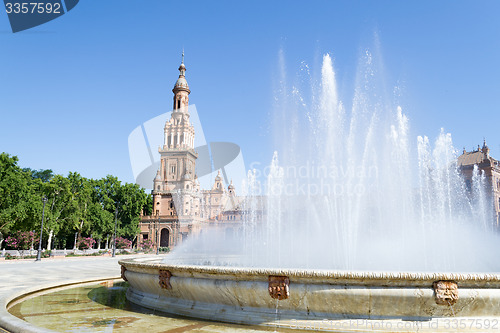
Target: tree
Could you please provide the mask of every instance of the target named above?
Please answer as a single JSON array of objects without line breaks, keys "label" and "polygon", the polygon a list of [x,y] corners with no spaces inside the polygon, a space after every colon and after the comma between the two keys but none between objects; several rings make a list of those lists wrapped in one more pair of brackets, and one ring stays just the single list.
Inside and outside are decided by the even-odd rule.
[{"label": "tree", "polygon": [[0,232],[7,234],[12,230],[19,230],[26,231],[33,227],[33,214],[37,209],[33,204],[35,194],[30,175],[19,167],[17,163],[19,159],[15,156],[11,156],[5,153],[0,153]]},{"label": "tree", "polygon": [[67,237],[64,233],[60,234],[61,230],[67,230],[72,228],[71,218],[75,208],[72,202],[73,198],[73,193],[69,179],[60,175],[54,175],[48,182],[42,183],[41,191],[48,200],[46,209],[45,210],[45,230],[48,231],[47,244],[47,249],[50,250],[51,248],[53,238],[62,236],[63,240]]},{"label": "tree", "polygon": [[148,196],[143,189],[136,184],[127,183],[120,187],[120,191],[118,192],[119,212],[120,229],[119,235],[134,239],[137,235],[139,231],[140,214],[148,201]]},{"label": "tree", "polygon": [[90,181],[76,172],[70,172],[67,178],[70,185],[70,195],[71,197],[69,205],[68,220],[68,229],[75,231],[75,247],[76,245],[76,240],[85,232],[89,232],[91,224],[89,218],[89,204],[91,203],[92,189]]},{"label": "tree", "polygon": [[28,168],[24,168],[23,171],[29,174],[34,179],[39,179],[43,182],[45,183],[50,181],[54,176],[53,170],[49,169],[44,170],[44,169],[35,170]]},{"label": "tree", "polygon": [[41,225],[43,206],[42,198],[46,197],[44,228],[43,233],[43,240],[47,242],[47,249],[51,248],[53,239],[57,239],[64,247],[72,242],[76,246],[77,239],[86,236],[91,236],[99,240],[99,247],[103,239],[108,239],[114,230],[115,210],[118,210],[118,224],[117,235],[133,240],[137,234],[141,212],[151,210],[152,204],[152,197],[136,184],[123,184],[115,177],[110,175],[98,180],[88,179],[75,172],[70,172],[67,177],[55,175],[52,170],[36,170],[19,167],[17,157],[4,153],[0,153],[0,238],[9,236],[15,231],[39,231]]},{"label": "tree", "polygon": [[107,177],[98,180],[94,180],[93,187],[95,200],[99,205],[101,209],[99,212],[100,216],[93,224],[92,229],[100,243],[104,238],[108,243],[110,235],[113,235],[114,227],[115,211],[118,200],[118,194],[121,183],[117,178],[110,175],[105,176]]}]

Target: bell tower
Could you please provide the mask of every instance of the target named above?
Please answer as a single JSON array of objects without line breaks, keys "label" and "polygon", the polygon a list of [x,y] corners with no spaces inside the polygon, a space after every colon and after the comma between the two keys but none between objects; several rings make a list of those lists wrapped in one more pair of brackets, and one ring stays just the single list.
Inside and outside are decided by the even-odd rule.
[{"label": "bell tower", "polygon": [[[166,209],[174,204],[177,212],[178,216],[188,216],[192,214],[197,202],[194,192],[197,187],[197,182],[195,174],[195,165],[198,155],[194,149],[195,130],[190,121],[190,116],[188,107],[190,90],[185,77],[186,68],[184,64],[184,53],[183,51],[181,64],[179,67],[179,76],[172,90],[173,94],[173,108],[170,119],[166,121],[164,128],[164,139],[163,146],[159,147],[160,159],[160,168],[154,182],[153,196],[155,197],[155,205],[161,205],[160,214]],[[168,206],[159,202],[165,203],[168,197]],[[175,203],[171,203],[173,199]]]},{"label": "bell tower", "polygon": [[181,112],[185,109],[186,114],[188,106],[190,90],[187,82],[185,76],[186,68],[184,64],[184,51],[182,54],[182,60],[181,64],[178,69],[179,71],[179,77],[172,91],[174,92],[173,101],[173,110],[177,112]]}]

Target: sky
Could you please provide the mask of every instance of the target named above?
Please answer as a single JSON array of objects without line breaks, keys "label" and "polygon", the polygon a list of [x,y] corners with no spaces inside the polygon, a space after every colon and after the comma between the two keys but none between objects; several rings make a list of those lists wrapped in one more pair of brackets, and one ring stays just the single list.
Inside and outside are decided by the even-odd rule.
[{"label": "sky", "polygon": [[43,25],[19,33],[12,33],[6,13],[0,10],[0,151],[19,157],[20,166],[35,169],[51,169],[60,174],[76,171],[89,178],[100,178],[110,174],[126,182],[134,182],[128,148],[128,136],[134,129],[153,117],[171,110],[173,86],[177,78],[182,49],[185,53],[186,75],[191,91],[190,103],[195,103],[207,142],[231,142],[240,145],[247,169],[255,162],[268,165],[277,146],[272,123],[277,84],[283,65],[288,77],[296,76],[302,64],[308,64],[316,77],[321,71],[321,58],[328,53],[333,57],[341,97],[347,101],[352,97],[358,61],[366,48],[371,48],[376,37],[384,67],[384,78],[389,86],[398,86],[401,93],[398,99],[410,121],[411,141],[418,135],[427,135],[433,140],[442,128],[451,133],[456,148],[470,150],[486,139],[493,157],[500,159],[499,103],[500,91],[500,1],[484,1],[234,1],[84,0],[68,13]]}]

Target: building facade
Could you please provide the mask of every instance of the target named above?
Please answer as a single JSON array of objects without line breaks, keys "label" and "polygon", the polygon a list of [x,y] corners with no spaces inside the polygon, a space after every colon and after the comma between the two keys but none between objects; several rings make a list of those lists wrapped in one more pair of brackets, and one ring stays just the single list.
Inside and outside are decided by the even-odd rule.
[{"label": "building facade", "polygon": [[463,154],[459,156],[457,163],[465,179],[467,188],[470,189],[474,172],[474,165],[483,172],[485,177],[488,188],[491,188],[490,197],[493,204],[494,215],[496,219],[496,225],[499,226],[500,220],[500,162],[490,156],[490,150],[485,141],[484,140],[483,147],[478,146],[477,150],[467,152],[464,147]]},{"label": "building facade", "polygon": [[239,228],[243,212],[241,206],[243,198],[237,196],[232,181],[226,188],[219,170],[211,189],[201,189],[196,173],[196,162],[198,155],[194,146],[195,130],[190,120],[189,107],[189,96],[191,92],[185,76],[184,55],[179,69],[179,76],[173,88],[173,107],[170,119],[166,121],[164,128],[164,139],[163,144],[158,151],[160,155],[160,166],[154,179],[152,192],[153,202],[152,216],[141,216],[139,242],[151,239],[155,247],[174,247],[187,239],[200,233],[201,229],[207,226],[215,226],[231,230]]}]

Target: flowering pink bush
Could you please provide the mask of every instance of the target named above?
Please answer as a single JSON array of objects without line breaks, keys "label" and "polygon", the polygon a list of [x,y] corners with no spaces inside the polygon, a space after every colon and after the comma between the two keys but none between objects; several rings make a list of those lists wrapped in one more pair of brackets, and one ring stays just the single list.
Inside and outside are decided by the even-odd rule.
[{"label": "flowering pink bush", "polygon": [[83,250],[90,249],[93,247],[96,242],[92,237],[80,237],[77,241],[77,246],[78,248]]},{"label": "flowering pink bush", "polygon": [[7,245],[15,249],[23,250],[27,249],[26,250],[30,248],[32,244],[37,245],[39,240],[35,240],[36,234],[32,231],[24,231],[26,232],[21,231],[17,231],[15,235],[13,236],[9,236],[5,241]]},{"label": "flowering pink bush", "polygon": [[139,244],[139,247],[145,251],[146,252],[148,252],[152,250],[154,246],[154,244],[152,240],[147,239],[143,239]]},{"label": "flowering pink bush", "polygon": [[121,237],[117,237],[116,240],[116,248],[119,249],[126,249],[131,248],[132,244],[132,241],[129,240]]}]

